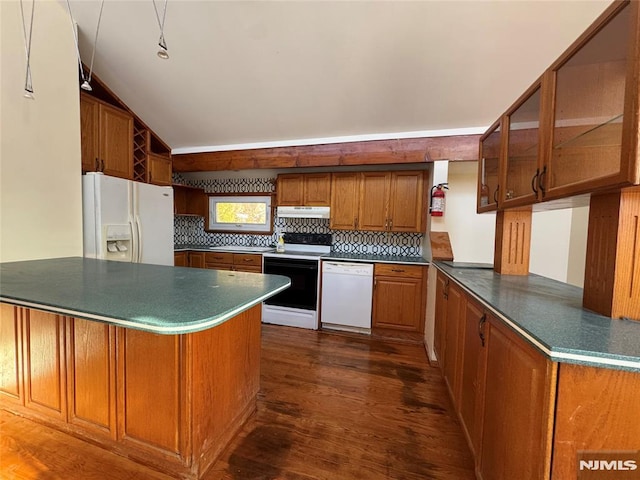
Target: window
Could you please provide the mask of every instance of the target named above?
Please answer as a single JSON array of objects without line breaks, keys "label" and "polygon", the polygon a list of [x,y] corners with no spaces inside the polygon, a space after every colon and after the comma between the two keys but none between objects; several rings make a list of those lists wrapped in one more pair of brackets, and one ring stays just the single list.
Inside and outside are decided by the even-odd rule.
[{"label": "window", "polygon": [[209,209],[208,230],[215,231],[238,232],[257,232],[272,233],[271,204],[271,195],[228,195],[226,196],[209,196]]}]

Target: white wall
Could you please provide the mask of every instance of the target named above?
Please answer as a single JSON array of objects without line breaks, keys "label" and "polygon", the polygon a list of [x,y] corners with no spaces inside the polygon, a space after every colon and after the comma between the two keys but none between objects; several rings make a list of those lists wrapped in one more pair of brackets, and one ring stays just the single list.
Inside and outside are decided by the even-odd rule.
[{"label": "white wall", "polygon": [[[81,174],[78,70],[70,21],[62,4],[52,0],[36,2],[32,42],[31,65],[35,101],[23,98],[26,62],[19,1],[0,1],[0,50],[1,54],[0,151],[0,261],[9,261],[82,255]],[[28,25],[32,2],[24,2],[26,20]]]},{"label": "white wall", "polygon": [[431,217],[431,231],[447,231],[449,235],[455,261],[462,262],[480,262],[493,263],[495,224],[495,213],[476,214],[476,205],[477,162],[449,162],[448,173],[448,184],[449,189],[446,193],[446,201],[444,217]]}]

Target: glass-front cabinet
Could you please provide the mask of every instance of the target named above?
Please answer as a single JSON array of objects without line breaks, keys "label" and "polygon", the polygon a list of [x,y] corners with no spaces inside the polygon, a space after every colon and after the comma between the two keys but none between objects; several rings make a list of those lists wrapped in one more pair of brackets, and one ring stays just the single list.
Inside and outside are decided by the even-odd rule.
[{"label": "glass-front cabinet", "polygon": [[[507,208],[590,193],[601,190],[640,184],[639,132],[640,118],[640,1],[615,1],[520,98],[481,138],[480,147],[477,210],[482,212],[498,208]],[[496,179],[495,172],[499,165],[500,174]]]},{"label": "glass-front cabinet", "polygon": [[548,153],[547,170],[540,180],[540,186],[545,196],[551,198],[572,194],[585,193],[601,187],[631,184],[629,165],[637,161],[637,133],[636,138],[635,159],[622,155],[623,128],[632,129],[637,132],[638,97],[638,5],[619,3],[600,26],[579,40],[577,47],[559,59],[551,68],[554,87],[550,149]]},{"label": "glass-front cabinet", "polygon": [[500,185],[499,182],[499,171],[501,155],[501,122],[497,121],[481,138],[480,142],[478,183],[478,190],[477,209],[478,213],[494,210],[498,207]]},{"label": "glass-front cabinet", "polygon": [[504,133],[507,138],[507,144],[505,158],[505,166],[502,170],[501,183],[504,187],[502,197],[503,206],[507,207],[533,203],[537,199],[539,190],[537,184],[541,170],[539,166],[540,124],[542,79],[529,88],[506,114],[504,122]]}]

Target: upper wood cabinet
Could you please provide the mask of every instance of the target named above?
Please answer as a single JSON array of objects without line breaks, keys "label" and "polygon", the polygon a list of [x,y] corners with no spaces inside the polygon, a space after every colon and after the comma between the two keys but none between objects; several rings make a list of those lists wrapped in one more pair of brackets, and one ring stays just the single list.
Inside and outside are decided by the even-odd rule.
[{"label": "upper wood cabinet", "polygon": [[331,198],[330,229],[339,230],[356,230],[358,223],[358,214],[360,198],[360,173],[349,172],[347,173],[333,173],[331,181]]},{"label": "upper wood cabinet", "polygon": [[277,201],[279,206],[330,206],[331,173],[313,173],[311,174],[282,174],[277,176]]},{"label": "upper wood cabinet", "polygon": [[506,114],[503,120],[506,148],[504,161],[506,166],[501,169],[501,177],[499,183],[505,187],[502,195],[495,195],[501,206],[508,207],[531,204],[537,200],[539,191],[537,182],[544,167],[539,164],[540,154],[540,120],[542,101],[542,79],[540,79],[526,92]]},{"label": "upper wood cabinet", "polygon": [[499,170],[501,154],[501,122],[497,121],[481,138],[480,143],[479,161],[477,209],[478,213],[487,211],[496,210],[498,205],[499,185]]},{"label": "upper wood cabinet", "polygon": [[81,97],[81,143],[82,165],[83,171],[101,171],[108,175],[129,179],[133,179],[133,118],[130,114],[84,94]]},{"label": "upper wood cabinet", "polygon": [[173,184],[174,196],[174,214],[179,215],[186,215],[205,216],[207,207],[207,196],[204,190],[200,188],[177,184]]},{"label": "upper wood cabinet", "polygon": [[167,155],[162,155],[151,153],[149,153],[147,161],[148,163],[147,167],[148,171],[148,183],[159,185],[168,186],[172,185],[172,167],[171,158]]},{"label": "upper wood cabinet", "polygon": [[[638,81],[640,70],[640,3],[626,0],[613,3],[482,137],[478,186],[478,211],[507,208],[590,193],[597,191],[640,184],[639,116],[640,89]],[[494,168],[499,170],[497,186],[492,185]]]},{"label": "upper wood cabinet", "polygon": [[423,232],[425,223],[425,198],[424,177],[422,171],[405,171],[387,172],[374,172],[346,173],[333,174],[330,229],[373,231],[414,232]]}]

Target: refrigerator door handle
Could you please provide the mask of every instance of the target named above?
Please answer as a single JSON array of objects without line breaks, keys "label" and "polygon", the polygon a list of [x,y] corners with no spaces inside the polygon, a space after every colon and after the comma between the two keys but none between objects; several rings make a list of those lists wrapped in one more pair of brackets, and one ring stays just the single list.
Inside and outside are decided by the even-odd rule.
[{"label": "refrigerator door handle", "polygon": [[138,238],[137,228],[132,218],[130,218],[129,221],[131,232],[132,243],[131,260],[132,263],[138,263],[139,261],[138,257],[139,243]]},{"label": "refrigerator door handle", "polygon": [[137,244],[138,245],[137,250],[137,262],[141,264],[142,258],[142,229],[141,225],[140,218],[137,214],[135,217],[136,224]]}]

